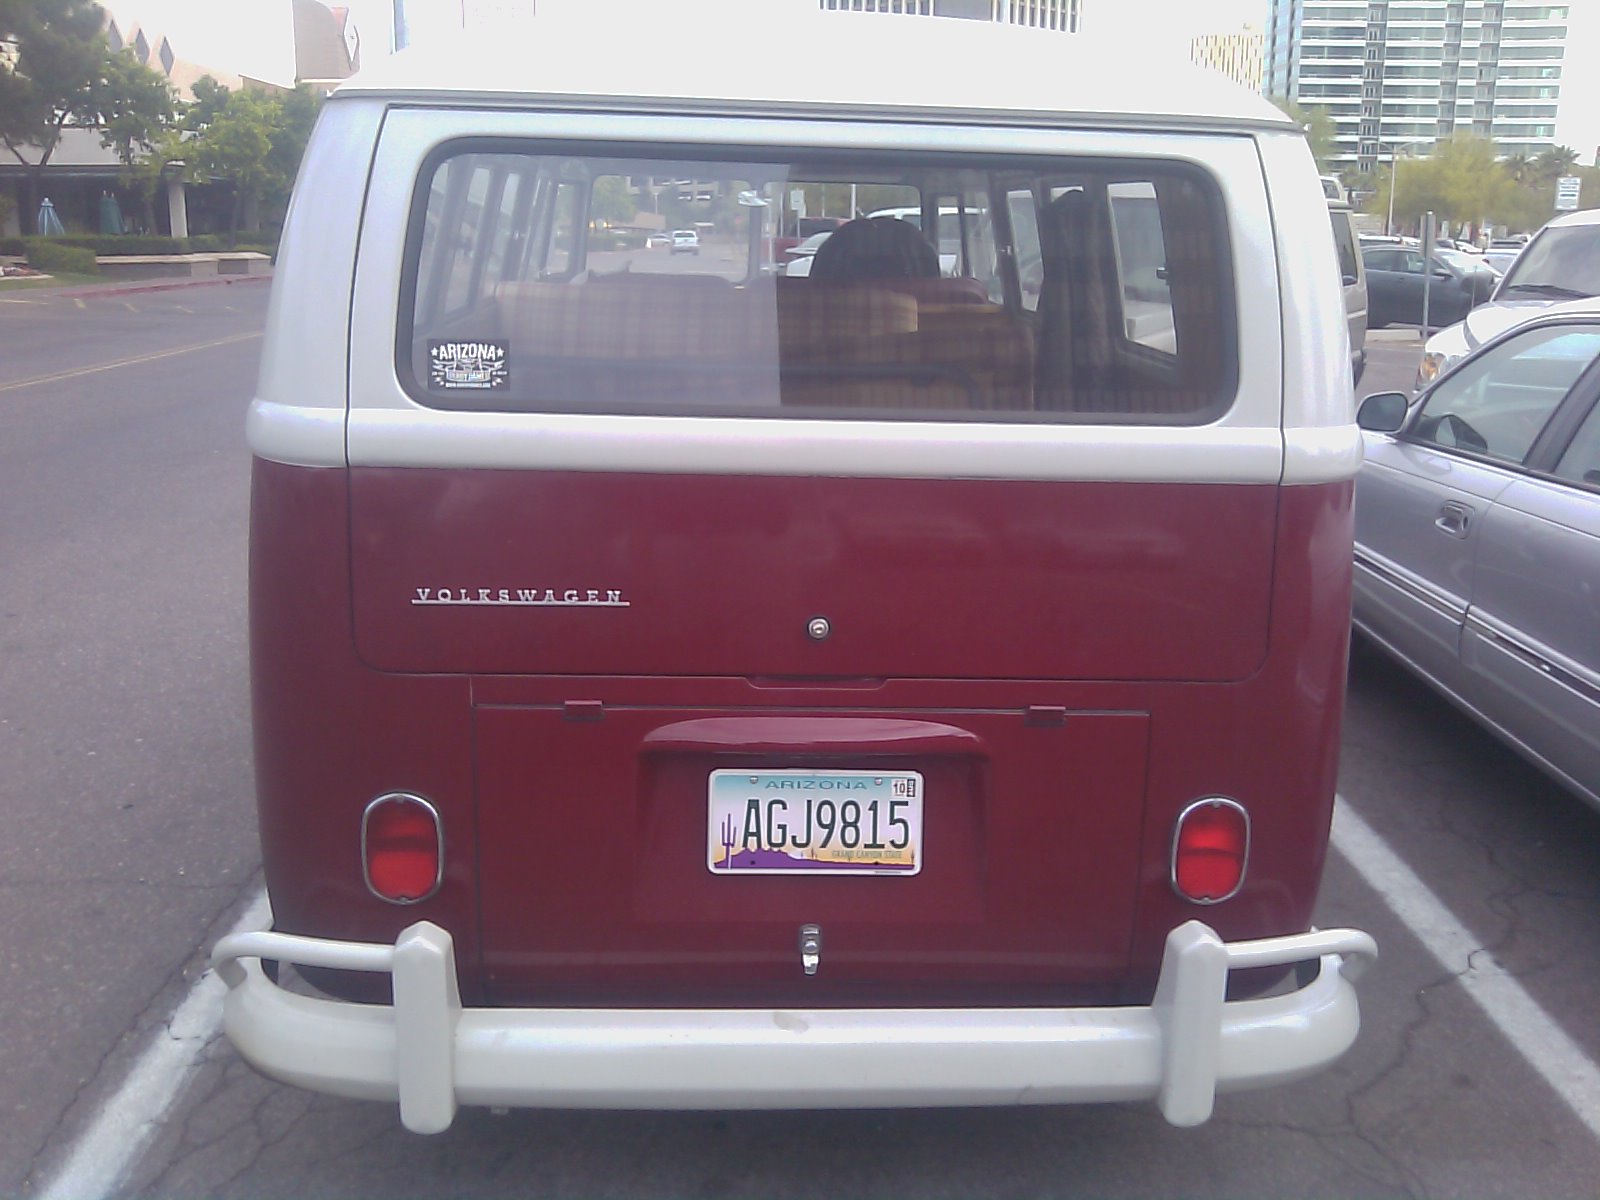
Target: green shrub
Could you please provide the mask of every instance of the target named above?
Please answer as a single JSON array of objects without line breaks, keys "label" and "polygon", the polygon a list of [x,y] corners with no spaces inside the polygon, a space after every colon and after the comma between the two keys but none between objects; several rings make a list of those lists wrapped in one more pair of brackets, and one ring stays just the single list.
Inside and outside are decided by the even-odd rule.
[{"label": "green shrub", "polygon": [[114,235],[74,234],[48,238],[8,239],[0,240],[0,253],[23,254],[28,252],[27,245],[47,242],[58,246],[85,249],[96,255],[152,255],[186,253],[187,249],[183,239],[151,235]]},{"label": "green shrub", "polygon": [[32,268],[48,273],[98,274],[95,254],[93,249],[61,244],[61,239],[26,239],[27,261]]}]

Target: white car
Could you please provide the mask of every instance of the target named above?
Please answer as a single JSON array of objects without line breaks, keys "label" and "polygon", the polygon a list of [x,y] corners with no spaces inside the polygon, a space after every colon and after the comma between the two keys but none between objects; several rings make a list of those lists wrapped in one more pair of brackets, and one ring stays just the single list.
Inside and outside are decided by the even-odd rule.
[{"label": "white car", "polygon": [[687,253],[698,255],[700,251],[700,244],[697,232],[692,230],[674,230],[671,236],[671,253],[675,255],[681,253]]},{"label": "white car", "polygon": [[1507,330],[1525,322],[1556,305],[1600,295],[1600,208],[1567,214],[1549,221],[1517,254],[1489,301],[1475,308],[1464,320],[1444,329],[1428,340],[1414,386],[1418,392],[1472,351]]},{"label": "white car", "polygon": [[831,236],[832,231],[828,230],[811,235],[784,252],[790,258],[784,269],[784,274],[789,277],[808,277],[818,248]]}]

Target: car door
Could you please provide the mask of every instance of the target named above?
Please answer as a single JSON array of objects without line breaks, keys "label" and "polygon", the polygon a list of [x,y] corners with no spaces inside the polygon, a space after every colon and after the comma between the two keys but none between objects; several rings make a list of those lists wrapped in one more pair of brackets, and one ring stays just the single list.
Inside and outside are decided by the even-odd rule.
[{"label": "car door", "polygon": [[1481,521],[1473,590],[1461,644],[1469,703],[1506,736],[1596,804],[1600,804],[1600,402],[1600,324],[1563,327],[1565,333],[1542,347],[1550,357],[1571,356],[1551,377],[1552,387],[1575,365],[1590,364],[1527,459],[1527,473],[1511,481]]},{"label": "car door", "polygon": [[1398,318],[1401,308],[1400,289],[1403,281],[1398,262],[1401,251],[1387,248],[1366,248],[1362,254],[1367,284],[1370,326],[1379,327]]},{"label": "car door", "polygon": [[1557,325],[1522,331],[1449,375],[1428,392],[1399,434],[1365,433],[1366,460],[1357,482],[1355,509],[1355,624],[1447,691],[1463,699],[1468,691],[1461,655],[1462,632],[1473,597],[1474,569],[1485,516],[1504,490],[1525,476],[1524,458],[1586,364],[1574,356],[1549,350],[1568,328]]}]

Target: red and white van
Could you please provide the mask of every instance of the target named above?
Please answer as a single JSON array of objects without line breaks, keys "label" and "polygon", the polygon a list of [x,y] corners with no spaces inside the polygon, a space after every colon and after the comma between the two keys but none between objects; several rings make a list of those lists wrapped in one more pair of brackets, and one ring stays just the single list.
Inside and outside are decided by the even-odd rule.
[{"label": "red and white van", "polygon": [[[381,63],[328,101],[301,171],[274,287],[259,393],[252,407],[251,641],[260,827],[274,926],[219,945],[230,1037],[262,1072],[322,1092],[397,1100],[407,1127],[442,1130],[458,1105],[777,1108],[1156,1099],[1173,1123],[1203,1122],[1216,1093],[1312,1074],[1347,1049],[1359,1025],[1352,973],[1375,952],[1365,933],[1311,929],[1333,798],[1349,629],[1352,480],[1359,458],[1340,285],[1322,190],[1300,131],[1266,104],[1215,80],[1121,73],[1049,35],[964,21],[792,13],[829,52],[804,64],[658,46],[644,29],[567,27],[553,4],[525,43]],[[845,217],[798,279],[774,250],[817,216]],[[668,254],[650,233],[696,229],[698,255]]]}]

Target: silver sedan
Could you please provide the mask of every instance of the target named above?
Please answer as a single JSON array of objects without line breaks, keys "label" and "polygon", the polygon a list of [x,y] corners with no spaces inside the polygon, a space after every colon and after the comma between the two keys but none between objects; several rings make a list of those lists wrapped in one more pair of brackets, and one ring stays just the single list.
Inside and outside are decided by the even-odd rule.
[{"label": "silver sedan", "polygon": [[1504,740],[1600,808],[1600,307],[1599,302],[1589,310],[1536,319],[1486,345],[1416,398],[1391,392],[1367,397],[1358,414],[1367,453],[1355,493],[1355,626]]}]

